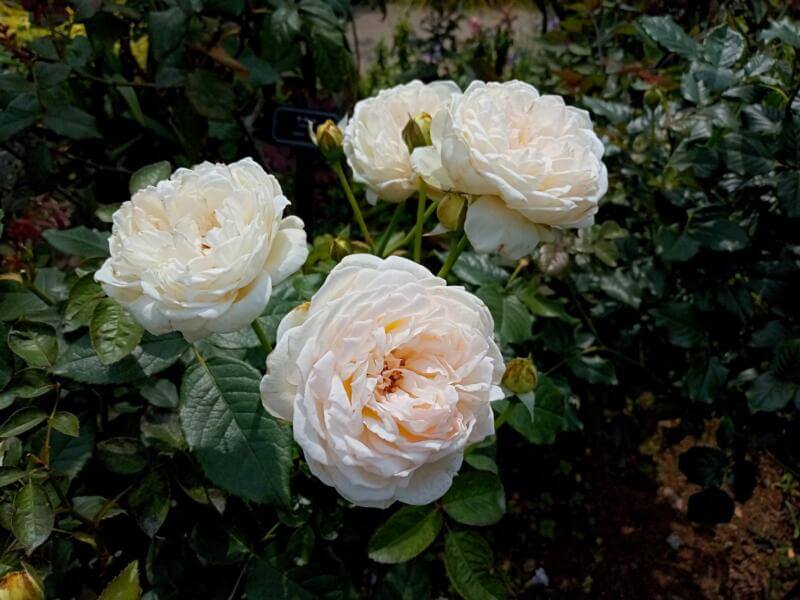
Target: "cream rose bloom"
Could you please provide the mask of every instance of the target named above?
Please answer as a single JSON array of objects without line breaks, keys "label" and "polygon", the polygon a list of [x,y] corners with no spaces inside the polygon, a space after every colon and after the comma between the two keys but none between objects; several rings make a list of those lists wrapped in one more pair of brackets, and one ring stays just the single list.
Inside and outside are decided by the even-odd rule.
[{"label": "cream rose bloom", "polygon": [[434,501],[446,492],[462,463],[464,447],[495,432],[490,402],[504,397],[499,385],[504,371],[503,359],[493,339],[493,319],[483,302],[460,287],[446,286],[444,281],[412,261],[394,256],[384,260],[365,253],[347,256],[331,273],[311,301],[288,314],[279,325],[277,346],[267,361],[267,373],[261,384],[262,402],[269,413],[293,424],[294,438],[301,447],[312,473],[351,502],[360,506],[385,508],[396,501],[420,505]]},{"label": "cream rose bloom", "polygon": [[180,168],[168,179],[137,191],[113,216],[112,234],[109,240],[110,257],[95,276],[107,295],[124,305],[147,330],[155,335],[179,330],[189,342],[213,333],[230,332],[242,328],[259,316],[266,306],[273,286],[300,268],[307,257],[306,236],[301,219],[292,216],[281,218],[288,201],[282,193],[279,183],[249,157],[230,165],[203,163],[190,169]]},{"label": "cream rose bloom", "polygon": [[458,87],[453,81],[440,81],[426,84],[416,80],[409,83],[382,90],[378,95],[358,102],[344,129],[344,151],[354,179],[367,187],[367,199],[374,205],[378,197],[390,202],[402,202],[417,190],[419,181],[411,166],[410,153],[402,137],[402,131],[411,116],[424,112],[434,116],[450,99],[451,95],[461,93]]},{"label": "cream rose bloom", "polygon": [[594,132],[590,116],[586,111],[566,105],[560,96],[539,94],[533,86],[522,82],[490,83],[474,81],[461,96],[454,96],[449,105],[434,116],[431,128],[432,146],[415,149],[412,159],[413,168],[427,183],[444,190],[459,191],[476,197],[467,211],[465,231],[474,248],[480,252],[495,252],[516,259],[530,252],[541,238],[548,236],[549,227],[564,228],[583,228],[593,223],[599,200],[607,191],[607,171],[602,159],[605,147]]}]

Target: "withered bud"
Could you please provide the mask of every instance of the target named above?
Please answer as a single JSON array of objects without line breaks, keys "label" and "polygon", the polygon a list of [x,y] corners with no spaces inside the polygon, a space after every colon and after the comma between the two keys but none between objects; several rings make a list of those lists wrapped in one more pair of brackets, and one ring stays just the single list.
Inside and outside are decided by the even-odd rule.
[{"label": "withered bud", "polygon": [[44,595],[43,590],[39,582],[26,571],[18,571],[9,573],[0,580],[0,599],[5,600],[44,600]]},{"label": "withered bud", "polygon": [[402,137],[411,153],[416,148],[431,145],[430,129],[432,116],[424,111],[414,116],[410,117],[402,132]]}]

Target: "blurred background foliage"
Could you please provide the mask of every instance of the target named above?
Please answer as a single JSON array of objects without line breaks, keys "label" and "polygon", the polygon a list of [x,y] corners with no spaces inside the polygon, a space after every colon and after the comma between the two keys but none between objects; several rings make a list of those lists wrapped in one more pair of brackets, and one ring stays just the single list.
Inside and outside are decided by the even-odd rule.
[{"label": "blurred background foliage", "polygon": [[[523,4],[541,17],[520,33],[517,7],[496,3],[492,23],[469,12],[485,3],[414,3],[419,18],[402,19],[369,60],[357,52],[357,12],[391,10],[393,4],[311,0],[42,1],[0,2],[0,116],[3,279],[0,283],[0,330],[11,346],[0,349],[1,449],[0,524],[8,531],[0,572],[37,571],[51,596],[92,598],[134,559],[148,598],[323,597],[423,598],[459,593],[469,598],[596,593],[633,598],[645,588],[691,597],[705,593],[692,573],[660,580],[654,574],[686,559],[670,535],[669,519],[654,500],[665,456],[675,455],[691,495],[678,509],[709,535],[752,505],[754,490],[779,488],[790,532],[772,543],[767,581],[751,577],[749,584],[788,598],[798,590],[800,535],[796,514],[800,465],[800,334],[797,306],[800,252],[800,31],[797,1],[668,2],[595,0]],[[331,236],[348,237],[349,211],[330,173],[312,149],[284,145],[272,135],[275,108],[289,106],[346,114],[356,99],[409,79],[523,80],[591,111],[605,146],[610,185],[593,228],[565,234],[516,265],[465,252],[450,278],[476,292],[492,310],[505,357],[532,355],[541,376],[534,407],[513,397],[496,404],[499,435],[469,452],[465,475],[499,473],[504,516],[493,528],[469,529],[470,520],[448,512],[456,536],[438,539],[412,561],[388,567],[370,559],[367,542],[389,514],[350,508],[300,467],[292,477],[290,507],[261,506],[207,480],[178,421],[178,383],[190,356],[181,339],[142,339],[132,355],[110,367],[97,360],[85,334],[100,295],[90,276],[101,260],[111,211],[129,196],[129,179],[142,165],[167,160],[172,167],[253,156],[277,175],[316,239],[304,272],[278,288],[263,320],[272,336],[280,316],[313,293],[332,264]],[[213,337],[201,345],[204,355],[234,355],[263,371],[263,353],[250,333]],[[720,580],[720,596],[746,595],[735,579]],[[392,208],[380,203],[370,214],[372,222],[387,223]],[[26,291],[33,281],[54,306]],[[474,550],[469,560],[458,560],[459,543]],[[484,587],[464,586],[465,572]],[[625,528],[642,532],[629,544]]]}]

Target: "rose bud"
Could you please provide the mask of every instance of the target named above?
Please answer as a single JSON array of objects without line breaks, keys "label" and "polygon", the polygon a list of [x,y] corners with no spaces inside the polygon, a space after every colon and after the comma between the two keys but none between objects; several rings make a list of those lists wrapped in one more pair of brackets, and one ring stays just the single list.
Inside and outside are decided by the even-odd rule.
[{"label": "rose bud", "polygon": [[438,204],[436,211],[438,219],[443,226],[451,230],[458,230],[463,227],[466,216],[467,202],[463,195],[455,193],[447,193]]},{"label": "rose bud", "polygon": [[341,159],[343,155],[343,144],[344,136],[341,130],[332,120],[328,119],[317,127],[314,133],[311,121],[309,121],[309,133],[313,143],[318,147],[324,158],[330,162],[335,162]]},{"label": "rose bud", "polygon": [[345,257],[353,253],[353,247],[351,241],[344,238],[337,237],[331,240],[330,249],[330,255],[333,260],[337,262],[341,261]]},{"label": "rose bud", "polygon": [[538,379],[538,373],[530,357],[525,358],[514,358],[506,364],[506,370],[502,380],[502,385],[515,394],[524,394],[532,391],[536,386]]},{"label": "rose bud", "polygon": [[430,129],[432,119],[431,115],[425,112],[421,112],[409,119],[402,131],[402,136],[404,141],[410,152],[417,148],[431,145]]}]

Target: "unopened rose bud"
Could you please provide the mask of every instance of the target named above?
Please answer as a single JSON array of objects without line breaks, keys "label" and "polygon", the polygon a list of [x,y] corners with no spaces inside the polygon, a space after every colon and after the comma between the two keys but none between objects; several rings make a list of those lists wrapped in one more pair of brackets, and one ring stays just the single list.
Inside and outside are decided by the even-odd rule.
[{"label": "unopened rose bud", "polygon": [[438,205],[436,211],[438,219],[443,226],[451,230],[459,230],[463,225],[466,217],[467,201],[463,195],[455,193],[447,193],[441,200]]},{"label": "unopened rose bud", "polygon": [[343,149],[342,149],[344,137],[342,131],[332,120],[328,119],[317,127],[315,133],[312,124],[309,120],[309,134],[313,142],[319,149],[325,159],[331,162],[338,161],[343,155]]},{"label": "unopened rose bud", "polygon": [[431,145],[430,131],[432,116],[426,112],[422,112],[409,119],[402,131],[402,137],[411,153],[416,148]]},{"label": "unopened rose bud", "polygon": [[6,574],[0,581],[0,600],[43,600],[44,596],[42,588],[39,583],[31,575],[24,571],[19,571]]},{"label": "unopened rose bud", "polygon": [[345,257],[353,253],[352,243],[348,240],[343,238],[335,238],[331,241],[330,250],[331,258],[335,261],[339,262]]},{"label": "unopened rose bud", "polygon": [[537,371],[530,357],[525,358],[514,358],[506,364],[506,370],[502,380],[502,385],[515,394],[524,394],[532,391],[536,386],[538,379]]}]

